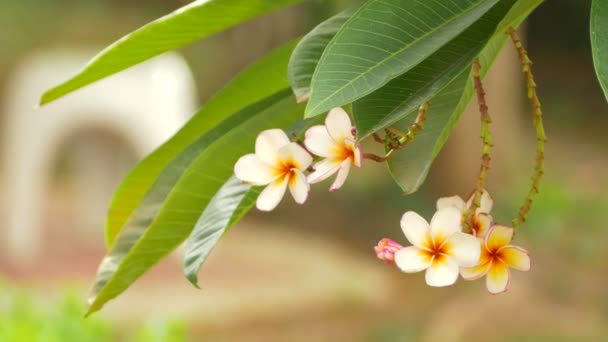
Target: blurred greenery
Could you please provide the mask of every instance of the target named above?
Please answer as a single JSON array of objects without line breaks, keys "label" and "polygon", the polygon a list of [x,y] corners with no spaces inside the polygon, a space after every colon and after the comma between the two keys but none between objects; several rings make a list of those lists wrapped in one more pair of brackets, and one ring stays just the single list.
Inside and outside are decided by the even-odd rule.
[{"label": "blurred greenery", "polygon": [[186,324],[178,320],[156,321],[147,323],[136,329],[129,329],[130,331],[116,331],[110,322],[98,316],[92,318],[84,319],[85,308],[81,294],[75,291],[67,291],[63,297],[56,301],[46,302],[48,298],[40,298],[32,292],[2,283],[0,287],[0,341],[23,342],[56,342],[77,341],[81,342],[112,341],[119,337],[123,340],[142,342],[156,341],[161,342],[174,342],[187,340]]}]

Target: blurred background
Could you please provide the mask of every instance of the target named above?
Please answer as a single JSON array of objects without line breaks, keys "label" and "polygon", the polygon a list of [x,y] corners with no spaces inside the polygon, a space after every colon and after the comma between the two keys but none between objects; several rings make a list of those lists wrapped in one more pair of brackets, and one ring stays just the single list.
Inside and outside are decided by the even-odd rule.
[{"label": "blurred background", "polygon": [[[372,247],[385,236],[406,244],[398,223],[405,210],[415,210],[430,218],[438,196],[466,195],[472,190],[479,165],[478,113],[469,109],[436,162],[424,187],[414,195],[403,196],[383,166],[368,163],[364,169],[354,171],[342,191],[331,195],[323,184],[314,188],[309,203],[296,207],[287,200],[272,214],[251,213],[222,241],[200,273],[203,291],[193,289],[182,275],[179,251],[155,268],[100,313],[83,321],[85,299],[104,251],[103,220],[112,192],[134,164],[179,128],[192,113],[237,72],[270,49],[301,34],[354,1],[315,1],[273,14],[192,45],[171,56],[126,72],[39,110],[33,108],[42,90],[67,78],[100,49],[138,27],[187,3],[179,0],[58,0],[0,1],[0,157],[0,220],[0,341],[460,341],[556,341],[605,340],[608,333],[607,257],[608,161],[605,138],[608,133],[608,107],[593,72],[588,30],[590,1],[551,0],[540,6],[523,28],[543,104],[548,136],[546,177],[532,212],[515,243],[529,249],[534,265],[529,273],[514,272],[510,292],[499,296],[487,295],[482,282],[460,283],[443,290],[427,287],[421,274],[405,275],[377,260]],[[533,161],[535,138],[515,51],[507,47],[487,81],[490,110],[494,120],[495,142],[494,163],[488,187],[495,199],[495,219],[508,224],[526,194]],[[159,107],[171,115],[155,114]]]}]

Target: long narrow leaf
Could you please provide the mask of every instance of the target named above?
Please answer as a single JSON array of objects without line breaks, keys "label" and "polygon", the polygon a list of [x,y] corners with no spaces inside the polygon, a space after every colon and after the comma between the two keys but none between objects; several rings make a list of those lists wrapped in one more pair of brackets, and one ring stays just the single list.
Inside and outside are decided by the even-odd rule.
[{"label": "long narrow leaf", "polygon": [[[150,268],[176,248],[187,238],[209,202],[225,182],[231,177],[234,164],[239,157],[249,152],[254,144],[257,133],[265,129],[289,127],[301,118],[303,111],[302,106],[297,106],[288,89],[267,99],[248,107],[232,116],[205,134],[180,154],[179,162],[169,164],[147,194],[139,207],[135,210],[118,236],[114,245],[100,265],[90,300],[89,314],[98,310],[108,301],[119,295]],[[163,180],[167,179],[171,181],[178,177],[178,182],[168,188]],[[183,161],[191,158],[195,154],[195,158],[187,166]],[[159,203],[158,198],[167,198]]]},{"label": "long narrow leaf", "polygon": [[290,84],[299,103],[307,101],[310,95],[310,86],[314,71],[326,47],[341,27],[355,12],[355,8],[351,8],[338,14],[323,22],[308,33],[300,42],[294,51],[289,62],[288,73]]},{"label": "long narrow leaf", "polygon": [[365,3],[340,29],[325,50],[313,76],[311,87],[311,96],[305,114],[310,117],[324,112],[332,108],[350,103],[378,89],[394,78],[412,69],[465,30],[494,6],[499,0],[428,0],[424,1],[412,0],[370,0]]},{"label": "long narrow leaf", "polygon": [[118,40],[95,56],[79,73],[63,83],[49,90],[43,94],[40,102],[42,105],[51,102],[87,85],[158,55],[181,47],[194,41],[222,31],[256,17],[303,1],[304,0],[198,0],[177,10],[170,14],[152,22]]}]

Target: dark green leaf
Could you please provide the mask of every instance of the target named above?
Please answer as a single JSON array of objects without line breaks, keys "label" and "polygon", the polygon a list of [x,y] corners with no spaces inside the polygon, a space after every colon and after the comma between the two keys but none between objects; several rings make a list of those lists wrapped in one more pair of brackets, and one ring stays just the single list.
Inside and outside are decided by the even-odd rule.
[{"label": "dark green leaf", "polygon": [[120,39],[102,51],[87,64],[82,71],[67,81],[47,91],[41,98],[41,104],[46,104],[89,84],[144,61],[165,52],[179,48],[196,40],[201,39],[222,31],[256,17],[303,1],[304,0],[198,0],[170,14],[150,23]]},{"label": "dark green leaf", "polygon": [[[241,216],[253,206],[259,193],[259,188],[253,188],[249,185],[243,183],[235,177],[231,177],[212,199],[196,224],[192,233],[186,244],[186,251],[184,255],[183,269],[186,276],[192,284],[198,287],[197,272],[219,240],[238,219]],[[234,215],[238,218],[233,219]]]},{"label": "dark green leaf", "polygon": [[352,8],[341,13],[321,23],[306,35],[300,42],[292,54],[289,64],[288,72],[290,83],[298,102],[303,102],[307,101],[310,95],[310,85],[314,71],[326,47],[330,41],[335,35],[343,24],[351,17],[356,9]]},{"label": "dark green leaf", "polygon": [[301,118],[304,109],[300,106],[297,107],[289,89],[248,107],[230,117],[200,137],[166,167],[145,196],[139,207],[134,211],[119,234],[111,250],[101,263],[90,300],[89,314],[99,310],[107,302],[120,294],[145,272],[181,244],[190,234],[210,200],[231,176],[233,172],[233,165],[239,157],[251,151],[258,133],[264,129],[290,127]]},{"label": "dark green leaf", "polygon": [[314,73],[311,86],[311,98],[306,110],[306,116],[313,116],[354,101],[378,89],[394,78],[410,70],[462,32],[475,22],[499,0],[425,0],[370,0],[363,5],[341,28],[326,48]]},{"label": "dark green leaf", "polygon": [[607,99],[608,99],[608,1],[604,0],[593,0],[591,14],[591,38],[594,63],[599,82],[603,89]]},{"label": "dark green leaf", "polygon": [[382,129],[402,119],[443,88],[469,66],[494,34],[499,23],[506,15],[516,0],[503,0],[497,4],[479,20],[446,45],[410,71],[394,79],[384,86],[371,94],[353,103],[355,125],[356,125],[359,139],[364,138],[374,132]]},{"label": "dark green leaf", "polygon": [[[407,148],[395,154],[388,164],[393,177],[405,193],[411,193],[416,191],[424,181],[432,163],[451,133],[453,128],[461,116],[471,99],[474,93],[470,71],[470,67],[464,71],[445,88],[431,99],[431,105],[428,112],[425,128]],[[519,0],[511,9],[509,13],[498,26],[497,32],[480,54],[480,62],[482,66],[481,74],[485,76],[509,37],[504,33],[508,27],[516,27],[544,0]],[[393,126],[406,131],[413,121],[416,111],[414,110],[404,119]]]},{"label": "dark green leaf", "polygon": [[[134,168],[124,180],[113,196],[106,222],[106,242],[109,249],[112,245],[116,236],[132,213],[139,205],[144,196],[162,171],[172,159],[200,136],[232,114],[279,91],[290,88],[286,77],[287,62],[297,42],[291,42],[267,55],[243,71],[224,88],[220,91],[197,113],[190,120],[177,134],[147,157]],[[160,198],[161,203],[165,198]]]}]

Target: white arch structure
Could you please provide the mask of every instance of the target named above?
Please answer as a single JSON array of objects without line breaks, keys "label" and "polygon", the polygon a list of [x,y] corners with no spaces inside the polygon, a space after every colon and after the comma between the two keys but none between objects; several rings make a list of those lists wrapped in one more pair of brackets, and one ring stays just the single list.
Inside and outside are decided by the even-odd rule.
[{"label": "white arch structure", "polygon": [[4,149],[2,164],[4,181],[2,186],[5,206],[4,222],[0,231],[4,231],[6,251],[10,257],[25,261],[34,259],[39,251],[42,222],[43,199],[53,160],[65,138],[81,130],[96,127],[115,133],[131,144],[140,156],[149,152],[173,135],[197,108],[196,88],[190,69],[181,57],[175,54],[163,55],[82,89],[73,94],[40,108],[35,106],[44,90],[75,73],[92,54],[81,50],[56,50],[36,54],[20,63],[10,80],[4,108],[5,125],[1,136]]}]

